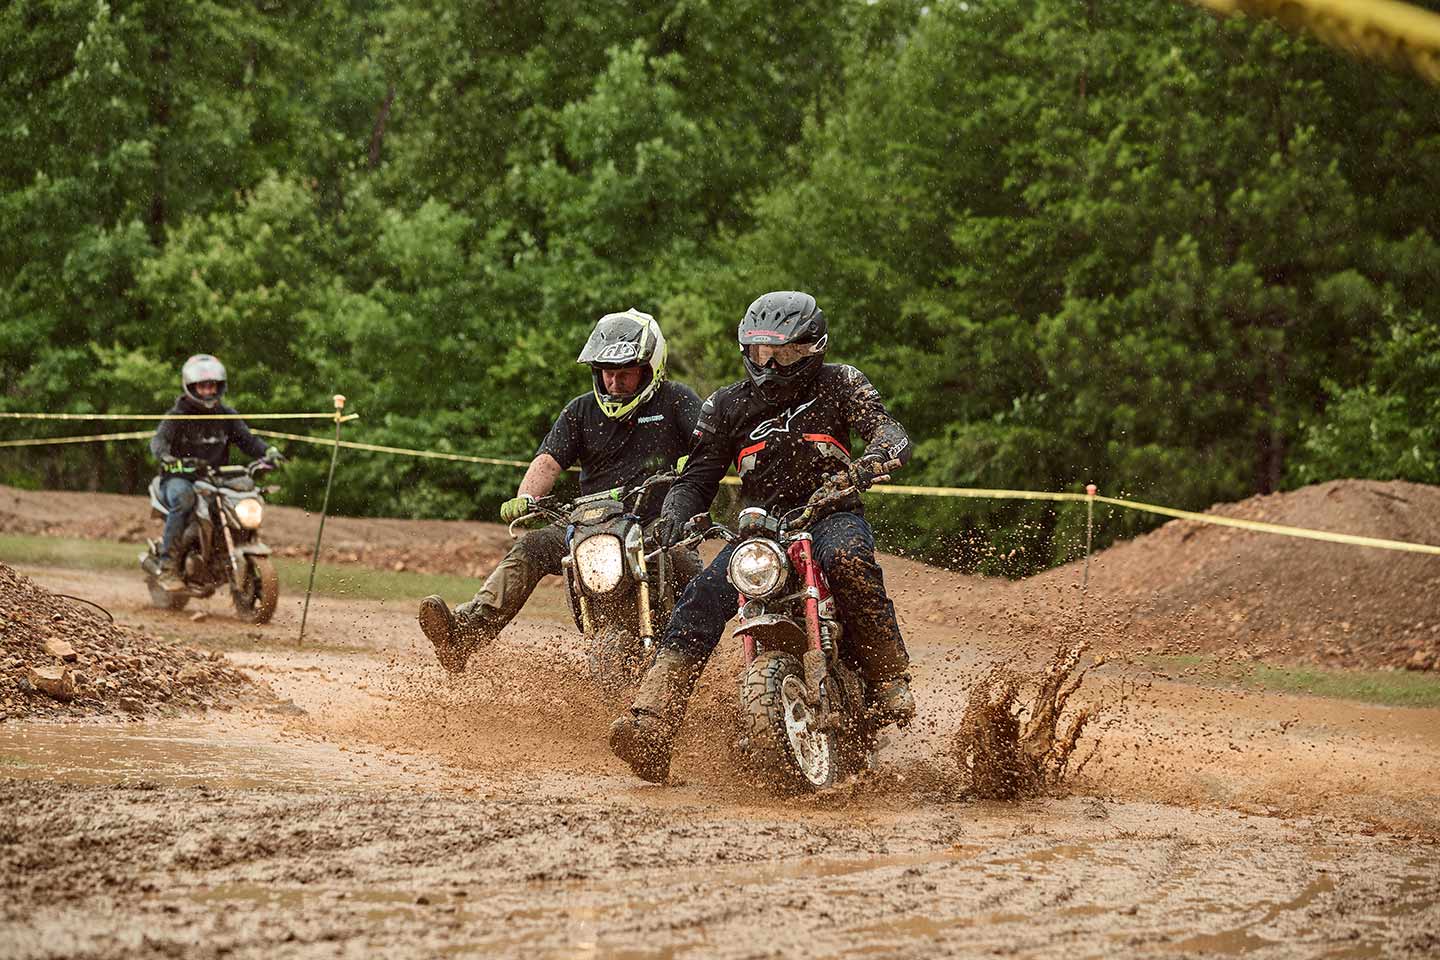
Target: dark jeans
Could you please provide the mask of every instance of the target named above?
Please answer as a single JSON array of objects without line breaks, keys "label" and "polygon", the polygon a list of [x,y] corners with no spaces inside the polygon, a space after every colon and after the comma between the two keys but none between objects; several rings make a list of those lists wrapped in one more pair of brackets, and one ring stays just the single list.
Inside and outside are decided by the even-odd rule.
[{"label": "dark jeans", "polygon": [[[492,572],[472,600],[457,607],[455,614],[475,620],[474,624],[493,636],[516,616],[544,576],[562,574],[561,562],[568,552],[565,541],[566,524],[556,523],[524,534]],[[678,590],[683,590],[699,569],[698,558],[690,551],[671,550],[667,559],[673,568]]]},{"label": "dark jeans", "polygon": [[159,494],[162,502],[168,511],[164,523],[160,555],[162,559],[173,558],[173,551],[183,534],[195,508],[197,498],[193,480],[182,477],[167,477],[162,479]]},{"label": "dark jeans", "polygon": [[[850,512],[839,512],[823,518],[811,528],[815,556],[825,572],[845,630],[842,649],[869,682],[896,677],[908,669],[909,660],[891,602],[886,593],[881,570],[875,558],[874,534],[865,518]],[[737,611],[738,593],[726,578],[727,565],[734,546],[728,544],[705,571],[693,580],[681,599],[661,644],[700,662],[707,659],[718,643],[725,624]]]}]

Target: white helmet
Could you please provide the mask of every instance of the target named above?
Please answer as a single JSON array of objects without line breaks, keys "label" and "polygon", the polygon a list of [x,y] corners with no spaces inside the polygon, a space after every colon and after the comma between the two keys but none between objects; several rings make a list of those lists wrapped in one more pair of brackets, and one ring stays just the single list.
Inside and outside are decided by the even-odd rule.
[{"label": "white helmet", "polygon": [[[608,417],[619,420],[626,419],[655,394],[664,378],[667,353],[665,340],[658,324],[650,314],[632,308],[624,312],[608,314],[600,318],[576,362],[591,365],[595,396],[602,412]],[[602,369],[640,366],[645,369],[645,376],[635,393],[624,396],[613,396],[605,392]]]},{"label": "white helmet", "polygon": [[[219,405],[226,388],[226,371],[223,365],[216,357],[206,354],[200,354],[189,357],[182,367],[182,386],[185,394],[192,400],[206,408],[213,410]],[[208,398],[199,396],[194,388],[201,382],[213,382],[218,386],[214,395]]]}]

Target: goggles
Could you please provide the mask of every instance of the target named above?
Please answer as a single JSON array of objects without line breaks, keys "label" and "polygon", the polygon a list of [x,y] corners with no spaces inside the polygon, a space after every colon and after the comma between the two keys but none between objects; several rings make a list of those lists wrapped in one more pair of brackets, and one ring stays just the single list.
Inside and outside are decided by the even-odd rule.
[{"label": "goggles", "polygon": [[823,350],[823,341],[808,343],[792,343],[779,345],[759,344],[752,344],[745,347],[746,356],[757,366],[778,369],[789,367],[801,362]]}]

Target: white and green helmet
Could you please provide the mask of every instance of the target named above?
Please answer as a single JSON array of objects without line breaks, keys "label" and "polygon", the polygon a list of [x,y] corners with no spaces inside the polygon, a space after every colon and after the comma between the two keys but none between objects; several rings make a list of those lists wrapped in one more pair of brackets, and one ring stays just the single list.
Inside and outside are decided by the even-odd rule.
[{"label": "white and green helmet", "polygon": [[[632,308],[624,312],[607,314],[598,321],[576,361],[591,366],[595,397],[601,410],[607,417],[623,420],[631,415],[656,393],[665,375],[666,343],[657,321],[649,314]],[[606,393],[601,370],[643,365],[647,371],[646,377],[634,393],[624,396],[617,396]]]}]

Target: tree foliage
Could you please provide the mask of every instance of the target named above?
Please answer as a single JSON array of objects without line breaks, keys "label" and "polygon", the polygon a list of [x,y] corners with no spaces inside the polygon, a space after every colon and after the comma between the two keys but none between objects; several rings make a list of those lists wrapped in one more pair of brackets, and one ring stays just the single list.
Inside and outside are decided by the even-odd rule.
[{"label": "tree foliage", "polygon": [[[704,392],[740,376],[732,327],[750,299],[769,288],[809,289],[833,318],[832,356],[864,367],[918,442],[913,482],[1073,490],[1085,483],[1189,507],[1345,474],[1437,482],[1440,254],[1428,216],[1440,189],[1440,113],[1432,89],[1261,24],[1217,20],[1184,4],[1096,4],[1067,0],[761,4],[752,0],[675,0],[643,9],[555,3],[351,0],[288,4],[20,0],[0,12],[0,139],[0,406],[14,410],[155,410],[171,396],[180,360],[202,349],[223,357],[242,410],[324,409],[335,390],[365,414],[354,434],[379,443],[525,459],[562,403],[589,384],[572,359],[597,315],[634,305],[655,312],[671,340],[672,370]],[[876,505],[887,541],[957,565],[1018,573],[1074,554],[1079,514],[1035,504],[891,499]],[[486,517],[517,480],[514,471],[346,453],[335,502],[342,511]],[[136,489],[149,471],[137,444],[5,456],[0,471],[12,480]],[[302,449],[285,496],[307,502],[324,478],[319,448]],[[1147,520],[1117,517],[1104,536],[1136,532]]]}]

